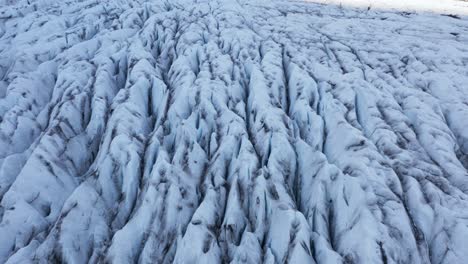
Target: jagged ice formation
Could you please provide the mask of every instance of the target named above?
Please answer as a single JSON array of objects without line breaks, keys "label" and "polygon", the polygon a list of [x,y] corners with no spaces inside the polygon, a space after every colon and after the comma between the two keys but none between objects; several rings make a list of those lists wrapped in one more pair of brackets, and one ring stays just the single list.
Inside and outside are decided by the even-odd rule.
[{"label": "jagged ice formation", "polygon": [[464,17],[362,10],[290,1],[240,1],[47,0],[0,0],[0,263],[424,263],[467,263],[468,249],[468,19]]}]

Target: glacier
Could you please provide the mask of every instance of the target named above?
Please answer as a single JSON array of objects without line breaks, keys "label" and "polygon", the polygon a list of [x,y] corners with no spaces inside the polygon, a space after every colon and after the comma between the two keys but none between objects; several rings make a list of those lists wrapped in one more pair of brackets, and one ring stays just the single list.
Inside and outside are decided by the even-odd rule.
[{"label": "glacier", "polygon": [[0,263],[435,263],[467,263],[468,249],[468,17],[462,15],[375,10],[294,1],[200,0],[153,1],[135,0],[0,0]]}]

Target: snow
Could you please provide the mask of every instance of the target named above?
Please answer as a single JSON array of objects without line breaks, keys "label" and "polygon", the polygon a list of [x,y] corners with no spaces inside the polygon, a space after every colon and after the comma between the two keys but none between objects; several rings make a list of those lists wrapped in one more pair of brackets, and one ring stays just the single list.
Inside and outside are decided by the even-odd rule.
[{"label": "snow", "polygon": [[406,1],[398,0],[304,0],[310,2],[327,4],[331,4],[350,7],[368,8],[382,10],[394,10],[410,12],[427,12],[460,15],[468,15],[468,3],[464,0],[404,0]]},{"label": "snow", "polygon": [[441,10],[438,5],[454,8],[467,3],[448,0],[426,2],[421,9],[398,10],[400,2],[375,1],[369,10],[365,2],[352,2],[361,8],[300,1],[188,0],[166,1],[112,0],[0,0],[0,263],[225,263],[465,263],[468,256],[468,61],[468,17],[463,15],[465,8]]}]

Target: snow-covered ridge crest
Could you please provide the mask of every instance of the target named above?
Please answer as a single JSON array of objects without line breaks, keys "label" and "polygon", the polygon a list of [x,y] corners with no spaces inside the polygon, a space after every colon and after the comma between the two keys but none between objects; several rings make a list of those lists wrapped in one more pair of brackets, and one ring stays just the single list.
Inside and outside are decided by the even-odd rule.
[{"label": "snow-covered ridge crest", "polygon": [[3,0],[0,10],[0,263],[391,263],[464,263],[468,256],[465,243],[468,236],[468,20],[462,16],[366,11],[293,1],[138,1],[134,0],[108,1]]}]

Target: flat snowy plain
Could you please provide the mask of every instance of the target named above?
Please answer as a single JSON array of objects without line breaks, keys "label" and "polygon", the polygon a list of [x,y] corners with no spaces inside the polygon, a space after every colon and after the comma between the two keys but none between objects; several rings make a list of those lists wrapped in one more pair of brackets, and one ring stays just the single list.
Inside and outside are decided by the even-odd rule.
[{"label": "flat snowy plain", "polygon": [[290,1],[239,1],[47,0],[0,0],[0,263],[356,263],[400,263],[467,264],[468,249],[468,17],[461,14],[413,13]]},{"label": "flat snowy plain", "polygon": [[428,12],[445,14],[468,15],[468,0],[305,0],[303,1],[318,3],[340,5],[344,7],[351,7],[370,8],[376,10],[385,10],[408,11]]}]

